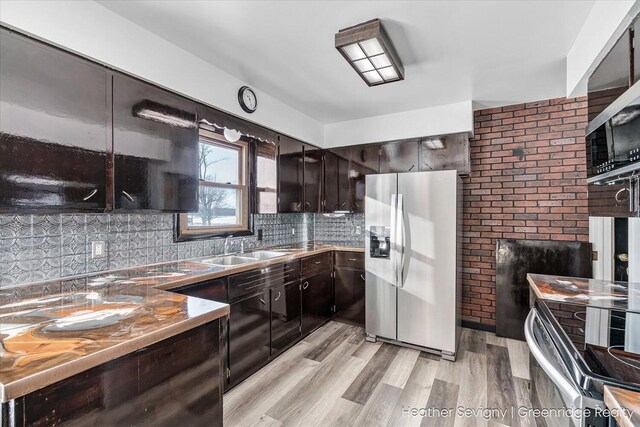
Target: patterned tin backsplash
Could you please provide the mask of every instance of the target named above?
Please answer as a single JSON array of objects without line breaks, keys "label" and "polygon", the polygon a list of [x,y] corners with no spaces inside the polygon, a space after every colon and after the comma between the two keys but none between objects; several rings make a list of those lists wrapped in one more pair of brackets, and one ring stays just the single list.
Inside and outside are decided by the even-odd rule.
[{"label": "patterned tin backsplash", "polygon": [[[120,268],[219,254],[223,252],[224,239],[215,239],[193,242],[173,242],[173,215],[94,214],[64,215],[0,215],[0,286],[25,283]],[[259,242],[256,235],[245,237],[245,249],[294,243],[313,240],[313,214],[282,214],[278,215],[254,215],[255,229],[263,229],[263,239]],[[91,247],[93,241],[105,241],[106,257],[91,259]],[[232,238],[230,251],[239,251],[241,238]]]},{"label": "patterned tin backsplash", "polygon": [[321,242],[341,243],[347,246],[360,247],[364,247],[365,241],[365,234],[364,230],[365,222],[365,214],[353,214],[339,215],[331,214],[327,215],[323,214],[315,214],[314,227],[314,240]]},{"label": "patterned tin backsplash", "polygon": [[[120,268],[219,254],[223,252],[223,239],[174,243],[173,238],[173,215],[84,214],[76,215],[0,215],[0,287]],[[263,229],[263,239],[259,242],[256,235],[245,237],[245,250],[249,249],[316,240],[360,247],[364,245],[364,215],[347,215],[333,218],[320,214],[280,214],[276,215],[254,215],[254,229]],[[105,241],[106,257],[91,259],[91,246],[93,241]],[[230,251],[237,251],[240,247],[240,238],[232,238]]]}]

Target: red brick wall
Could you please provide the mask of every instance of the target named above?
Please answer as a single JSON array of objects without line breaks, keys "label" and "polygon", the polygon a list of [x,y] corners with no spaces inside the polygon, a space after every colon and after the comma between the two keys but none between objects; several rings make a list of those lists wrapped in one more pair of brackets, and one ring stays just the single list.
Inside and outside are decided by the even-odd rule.
[{"label": "red brick wall", "polygon": [[559,99],[548,100],[475,111],[475,137],[471,142],[471,175],[464,180],[463,293],[462,316],[467,321],[495,325],[495,255],[496,239],[505,238],[524,239],[588,241],[588,220],[584,132],[587,122],[587,98]]}]

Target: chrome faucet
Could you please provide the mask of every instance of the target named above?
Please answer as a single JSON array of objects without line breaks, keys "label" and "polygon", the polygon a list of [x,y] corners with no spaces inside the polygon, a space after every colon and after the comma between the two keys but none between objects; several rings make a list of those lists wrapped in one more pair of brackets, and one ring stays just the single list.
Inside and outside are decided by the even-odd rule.
[{"label": "chrome faucet", "polygon": [[233,235],[229,235],[225,238],[224,243],[224,248],[223,246],[224,254],[224,255],[228,255],[229,253],[229,239],[233,237]]},{"label": "chrome faucet", "polygon": [[245,244],[245,238],[241,238],[240,245],[240,253],[243,254],[244,254],[245,250],[244,246]]}]

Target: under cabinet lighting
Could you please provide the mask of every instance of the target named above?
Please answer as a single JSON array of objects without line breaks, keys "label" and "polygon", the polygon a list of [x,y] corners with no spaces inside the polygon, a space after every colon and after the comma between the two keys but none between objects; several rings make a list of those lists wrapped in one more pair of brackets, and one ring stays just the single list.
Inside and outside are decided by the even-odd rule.
[{"label": "under cabinet lighting", "polygon": [[132,112],[133,116],[158,122],[167,124],[178,127],[187,128],[194,128],[197,126],[196,121],[196,115],[192,113],[181,110],[149,100],[144,100],[132,106]]},{"label": "under cabinet lighting", "polygon": [[356,71],[361,78],[371,87],[404,79],[404,69],[390,40],[378,18],[339,31],[335,36],[335,45],[337,49]]}]

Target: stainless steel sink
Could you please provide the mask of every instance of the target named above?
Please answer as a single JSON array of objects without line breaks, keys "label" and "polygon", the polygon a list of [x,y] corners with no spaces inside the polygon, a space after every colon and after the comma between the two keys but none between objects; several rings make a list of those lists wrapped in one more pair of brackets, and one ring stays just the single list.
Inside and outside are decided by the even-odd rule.
[{"label": "stainless steel sink", "polygon": [[202,262],[216,266],[228,267],[240,265],[257,261],[256,258],[240,256],[228,255],[230,256],[224,256],[213,258],[203,260]]},{"label": "stainless steel sink", "polygon": [[202,260],[202,262],[216,266],[225,267],[231,267],[274,258],[287,255],[287,252],[263,251],[254,251],[240,254],[221,256]]},{"label": "stainless steel sink", "polygon": [[289,254],[287,252],[265,251],[253,251],[238,255],[244,257],[250,257],[260,261],[279,257],[284,256]]}]

